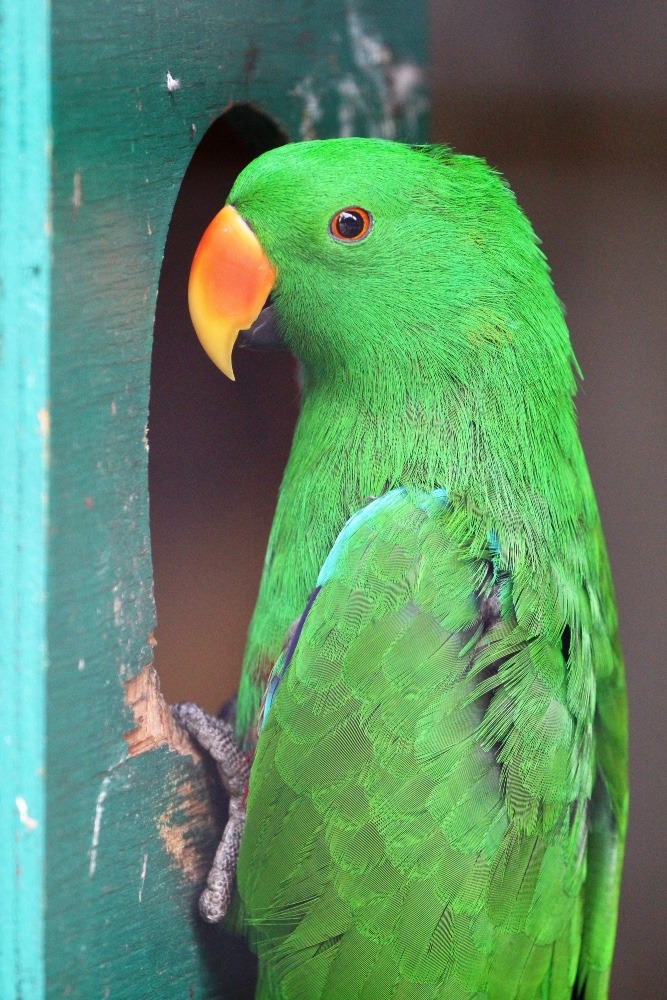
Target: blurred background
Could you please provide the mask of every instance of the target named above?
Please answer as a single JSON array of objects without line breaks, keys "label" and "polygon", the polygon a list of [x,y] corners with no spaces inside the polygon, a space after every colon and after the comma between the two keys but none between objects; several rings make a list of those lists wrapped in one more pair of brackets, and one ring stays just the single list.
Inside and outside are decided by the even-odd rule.
[{"label": "blurred background", "polygon": [[[665,179],[667,83],[665,6],[652,2],[557,2],[472,0],[465,5],[432,0],[430,35],[430,138],[484,157],[505,174],[544,245],[584,377],[578,399],[581,432],[600,506],[617,590],[631,710],[631,821],[612,993],[613,1000],[661,1000],[667,996],[667,711],[665,657],[667,606],[667,385]],[[185,302],[188,263],[201,231],[220,205],[220,184],[229,183],[255,151],[224,124],[207,134],[181,190],[169,235],[158,300],[150,412],[150,503],[157,617],[155,660],[168,701],[192,699],[214,712],[236,688],[247,624],[254,603],[266,540],[299,403],[293,364],[288,356],[236,352],[234,385],[207,361],[190,329]],[[200,198],[214,174],[216,194]],[[229,177],[220,181],[221,161]]]}]

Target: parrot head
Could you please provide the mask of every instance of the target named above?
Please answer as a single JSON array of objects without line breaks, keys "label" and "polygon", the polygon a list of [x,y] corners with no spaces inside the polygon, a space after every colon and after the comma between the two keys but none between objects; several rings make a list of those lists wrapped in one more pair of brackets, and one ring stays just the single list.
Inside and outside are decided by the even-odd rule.
[{"label": "parrot head", "polygon": [[[193,261],[189,285],[189,304],[194,327],[208,355],[232,379],[231,354],[240,330],[250,330],[245,341],[270,347],[278,329],[281,342],[301,360],[306,380],[368,378],[370,372],[403,372],[411,380],[426,374],[468,384],[471,371],[495,362],[501,353],[533,355],[535,364],[560,364],[572,392],[569,339],[544,258],[530,226],[503,179],[479,158],[455,154],[443,147],[412,147],[384,140],[351,138],[289,144],[263,154],[247,166],[236,180],[227,203],[205,231]],[[262,309],[271,293],[271,325]]]}]

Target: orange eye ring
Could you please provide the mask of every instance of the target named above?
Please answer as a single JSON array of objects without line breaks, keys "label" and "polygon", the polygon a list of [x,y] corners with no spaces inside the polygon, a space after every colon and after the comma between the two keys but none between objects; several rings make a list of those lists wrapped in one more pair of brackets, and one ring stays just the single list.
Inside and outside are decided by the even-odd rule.
[{"label": "orange eye ring", "polygon": [[350,206],[335,213],[330,222],[329,227],[330,235],[339,242],[348,243],[358,242],[364,239],[370,232],[373,222],[371,214],[366,210],[358,206]]}]

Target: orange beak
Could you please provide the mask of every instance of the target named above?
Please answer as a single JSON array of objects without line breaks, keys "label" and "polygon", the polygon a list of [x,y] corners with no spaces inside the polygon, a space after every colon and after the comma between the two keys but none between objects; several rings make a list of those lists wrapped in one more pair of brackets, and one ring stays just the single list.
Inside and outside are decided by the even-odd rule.
[{"label": "orange beak", "polygon": [[205,231],[196,250],[189,275],[188,298],[191,318],[198,337],[208,356],[230,379],[234,379],[231,357],[234,344],[240,330],[250,327],[258,316],[275,281],[276,271],[266,257],[259,242],[250,228],[233,207],[228,204],[217,214]]}]

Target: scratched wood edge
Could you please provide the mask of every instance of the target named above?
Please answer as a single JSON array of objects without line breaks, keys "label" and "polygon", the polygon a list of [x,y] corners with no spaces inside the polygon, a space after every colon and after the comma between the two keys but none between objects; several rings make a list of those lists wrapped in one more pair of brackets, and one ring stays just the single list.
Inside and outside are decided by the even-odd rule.
[{"label": "scratched wood edge", "polygon": [[[169,770],[167,790],[163,808],[156,817],[156,828],[166,856],[198,893],[203,888],[215,848],[222,831],[222,823],[215,820],[223,797],[212,767],[205,768],[201,751],[183,730],[175,724],[169,707],[161,693],[158,674],[152,665],[147,664],[135,675],[124,682],[124,701],[131,713],[134,724],[124,735],[127,746],[128,761],[138,756],[160,750],[179,755],[181,759],[167,758]],[[146,865],[142,862],[140,879],[143,886],[146,875]]]},{"label": "scratched wood edge", "polygon": [[[414,74],[423,60],[423,6],[411,11],[413,38],[409,39],[402,4],[335,3],[322,10],[293,5],[294,18],[252,1],[241,12],[189,0],[179,5],[179,18],[155,0],[140,5],[122,0],[111,9],[92,0],[53,5],[54,187],[52,518],[50,544],[48,805],[47,876],[47,996],[56,997],[239,997],[219,930],[203,927],[193,908],[224,817],[205,763],[174,733],[150,665],[153,616],[149,555],[145,434],[152,324],[159,270],[171,209],[197,138],[230,101],[251,100],[279,122],[292,138],[337,134],[345,128],[352,110],[340,104],[341,83],[355,76],[373,105],[354,131],[381,133],[394,113],[388,79],[393,67],[388,49],[374,44],[379,36],[409,57],[402,65]],[[417,139],[424,139],[422,106],[412,109]],[[340,61],[332,78],[332,47]],[[300,44],[299,59],[285,58]],[[261,58],[252,52],[266,41]]]},{"label": "scratched wood edge", "polygon": [[49,267],[48,184],[49,88],[48,7],[44,0],[23,0],[22,4],[0,3],[0,282],[0,624],[0,937],[0,996],[6,999],[43,996],[43,939],[44,781],[45,557],[46,470],[48,439],[47,379]]}]

